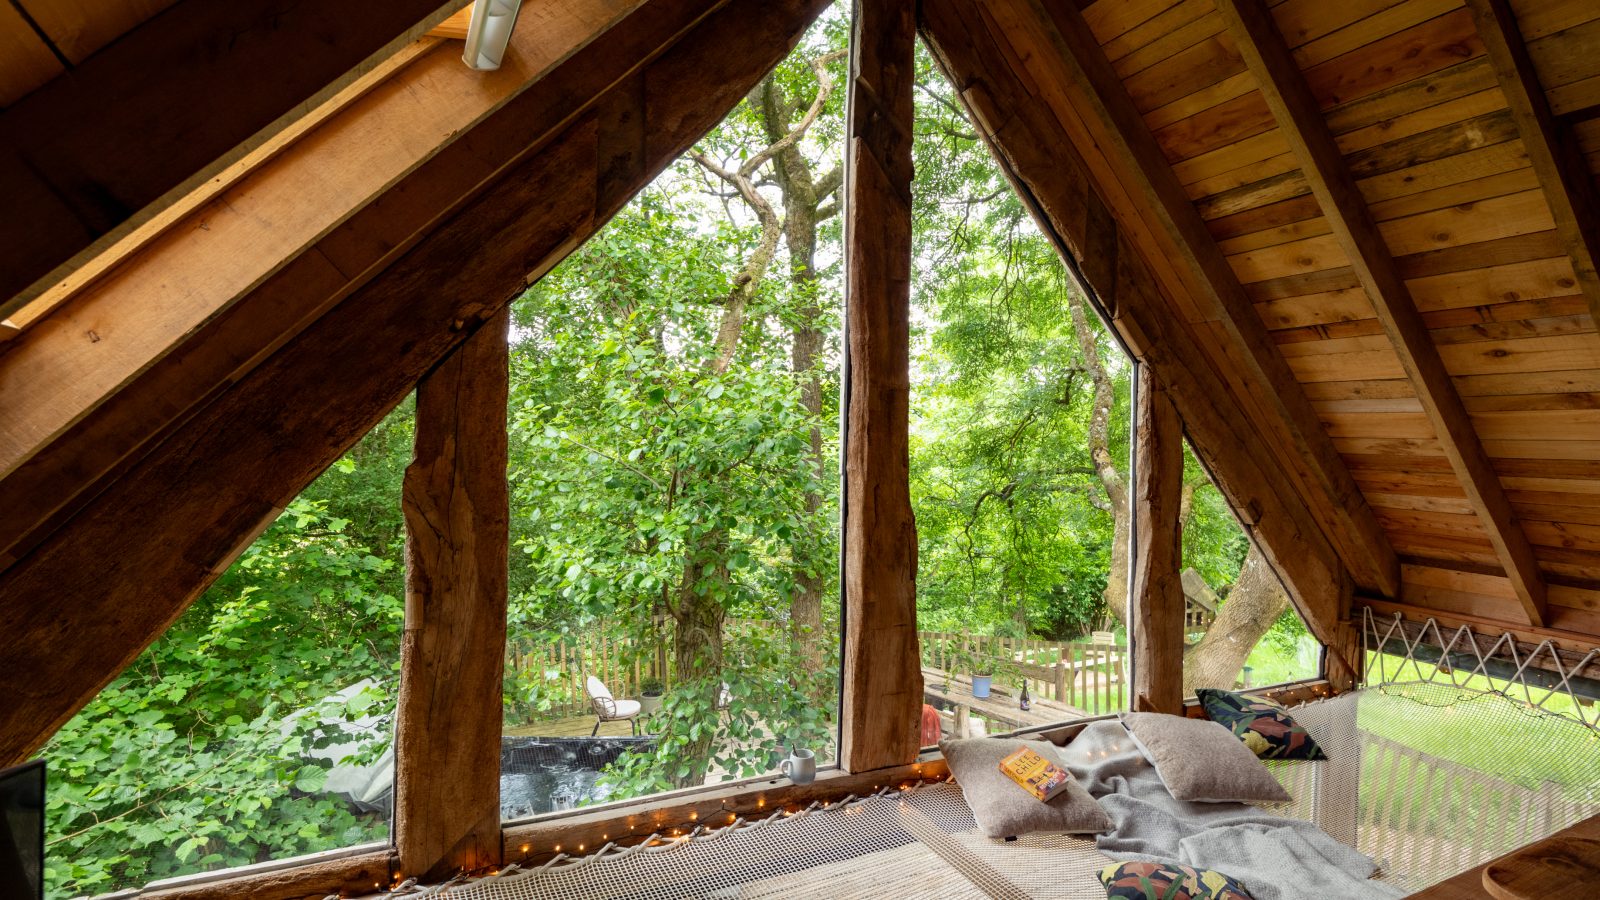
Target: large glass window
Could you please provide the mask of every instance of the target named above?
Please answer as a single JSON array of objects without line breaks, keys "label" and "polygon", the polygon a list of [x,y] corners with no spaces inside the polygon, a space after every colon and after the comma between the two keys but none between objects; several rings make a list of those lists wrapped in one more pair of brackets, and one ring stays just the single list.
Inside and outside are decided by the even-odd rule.
[{"label": "large glass window", "polygon": [[1199,688],[1239,689],[1265,686],[1318,677],[1321,669],[1321,646],[1307,628],[1274,569],[1245,532],[1191,451],[1186,447],[1180,519],[1182,530],[1183,586],[1186,602],[1186,645],[1183,664],[1184,696],[1193,696]]},{"label": "large glass window", "polygon": [[836,755],[839,655],[838,400],[841,307],[839,199],[846,21],[842,11],[827,14],[789,58],[690,154],[673,164],[602,231],[514,303],[510,404],[512,561],[501,810],[507,819],[772,772],[794,750],[808,751],[824,766]]},{"label": "large glass window", "polygon": [[918,596],[927,694],[927,741],[936,715],[944,735],[1001,731],[1127,708],[1126,626],[1131,511],[1128,484],[1131,362],[1107,332],[969,124],[951,90],[923,57],[917,100],[911,479],[919,538]]},{"label": "large glass window", "polygon": [[403,616],[403,529],[399,504],[401,476],[411,450],[413,411],[407,402],[306,490],[158,640],[53,737],[43,752],[49,771],[46,878],[50,897],[105,893],[168,877],[262,862],[388,838],[392,785],[391,735]]}]

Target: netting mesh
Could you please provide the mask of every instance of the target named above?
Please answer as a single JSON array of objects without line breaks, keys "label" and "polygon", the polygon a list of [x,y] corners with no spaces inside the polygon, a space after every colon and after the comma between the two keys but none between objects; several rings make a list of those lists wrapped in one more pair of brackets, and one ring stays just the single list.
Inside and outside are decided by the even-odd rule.
[{"label": "netting mesh", "polygon": [[[1516,692],[1514,683],[1474,681],[1483,674],[1426,666],[1411,657],[1414,641],[1399,655],[1370,654],[1369,688],[1299,706],[1293,713],[1328,754],[1325,761],[1268,761],[1294,800],[1265,808],[1285,816],[1306,819],[1379,861],[1382,879],[1416,891],[1600,812],[1600,717],[1570,690],[1565,671],[1558,691]],[[1103,898],[1096,874],[1108,862],[1087,838],[1042,833],[1003,843],[982,837],[956,784],[932,784],[712,831],[653,846],[614,848],[577,860],[560,857],[545,867],[421,891],[458,900],[825,897],[830,898]],[[1369,646],[1390,646],[1383,635],[1369,635]]]}]

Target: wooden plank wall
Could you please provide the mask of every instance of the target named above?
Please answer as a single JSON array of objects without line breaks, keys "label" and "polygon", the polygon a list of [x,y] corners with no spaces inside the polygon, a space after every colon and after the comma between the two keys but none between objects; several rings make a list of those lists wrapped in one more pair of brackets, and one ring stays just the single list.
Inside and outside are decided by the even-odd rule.
[{"label": "wooden plank wall", "polygon": [[[1473,15],[1461,0],[1381,0],[1354,3],[1278,0],[1269,9],[1464,406],[1548,587],[1548,626],[1600,635],[1600,335],[1540,175]],[[1453,468],[1360,279],[1226,23],[1211,0],[1098,0],[1082,9],[1083,18],[1314,408],[1402,560],[1401,596],[1409,603],[1514,625],[1528,621],[1503,563]],[[1600,3],[1516,0],[1509,5],[1556,124],[1576,138],[1592,177],[1600,162]]]}]

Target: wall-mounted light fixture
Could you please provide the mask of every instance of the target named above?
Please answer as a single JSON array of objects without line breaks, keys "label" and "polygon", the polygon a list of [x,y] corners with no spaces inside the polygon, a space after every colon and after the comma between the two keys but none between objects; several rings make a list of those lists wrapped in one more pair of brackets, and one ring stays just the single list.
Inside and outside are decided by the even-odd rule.
[{"label": "wall-mounted light fixture", "polygon": [[474,0],[466,35],[463,59],[470,69],[487,71],[499,69],[521,6],[521,0]]}]

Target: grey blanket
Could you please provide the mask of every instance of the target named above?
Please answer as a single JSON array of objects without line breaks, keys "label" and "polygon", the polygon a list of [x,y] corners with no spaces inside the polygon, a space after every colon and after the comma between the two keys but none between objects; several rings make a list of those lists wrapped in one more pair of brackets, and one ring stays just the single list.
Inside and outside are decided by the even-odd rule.
[{"label": "grey blanket", "polygon": [[1101,804],[1112,820],[1114,829],[1097,837],[1097,849],[1114,860],[1174,861],[1227,874],[1243,884],[1254,900],[1388,900],[1406,895],[1403,889],[1369,880],[1378,868],[1370,858],[1337,841],[1310,822],[1282,817],[1243,803],[1191,803],[1175,800],[1119,722],[1092,723],[1061,751],[1073,775]]}]

